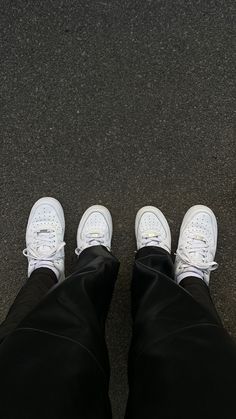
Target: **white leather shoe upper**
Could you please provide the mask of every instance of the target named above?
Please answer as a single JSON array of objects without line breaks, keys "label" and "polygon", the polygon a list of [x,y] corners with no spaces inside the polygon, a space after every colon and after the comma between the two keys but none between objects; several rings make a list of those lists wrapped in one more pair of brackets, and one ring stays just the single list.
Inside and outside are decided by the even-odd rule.
[{"label": "white leather shoe upper", "polygon": [[112,224],[112,219],[111,215],[109,211],[106,207],[99,205],[94,205],[87,209],[83,215],[78,227],[77,236],[77,245],[76,254],[79,255],[85,248],[98,245],[102,245],[106,247],[110,252],[111,248],[111,244],[113,227]]},{"label": "white leather shoe upper", "polygon": [[23,253],[28,259],[28,277],[36,269],[42,267],[48,268],[54,271],[58,278],[60,280],[64,278],[64,248],[65,244],[64,240],[65,224],[64,214],[62,206],[56,199],[49,197],[45,197],[38,200],[31,209],[26,232],[26,249],[24,249]]},{"label": "white leather shoe upper", "polygon": [[148,246],[157,246],[167,250],[170,254],[171,250],[171,235],[169,226],[167,221],[165,217],[161,211],[157,208],[152,206],[145,206],[139,210],[136,217],[135,226],[135,230],[137,242],[137,249]]},{"label": "white leather shoe upper", "polygon": [[178,246],[176,254],[175,267],[175,271],[176,281],[179,283],[185,276],[199,276],[209,285],[210,272],[216,269],[219,266],[214,261],[217,245],[217,223],[215,215],[210,208],[202,205],[197,205],[190,208],[187,212],[183,220],[180,231]]}]

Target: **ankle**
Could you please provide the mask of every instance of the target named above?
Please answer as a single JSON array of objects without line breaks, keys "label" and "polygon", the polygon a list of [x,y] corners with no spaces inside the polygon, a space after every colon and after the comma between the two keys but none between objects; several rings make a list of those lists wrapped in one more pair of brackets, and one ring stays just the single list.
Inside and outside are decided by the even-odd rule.
[{"label": "ankle", "polygon": [[55,266],[52,262],[48,261],[45,261],[41,260],[43,261],[38,261],[32,266],[29,265],[28,277],[30,277],[31,276],[33,272],[37,271],[39,269],[47,269],[54,273],[54,274],[56,277],[58,282],[60,278],[60,272]]},{"label": "ankle", "polygon": [[33,270],[29,277],[29,280],[35,279],[36,281],[39,277],[41,278],[45,277],[46,278],[50,277],[52,281],[56,284],[59,282],[59,274],[50,268],[48,267],[43,266]]},{"label": "ankle", "polygon": [[[191,268],[187,271],[183,272],[176,276],[176,281],[178,285],[179,285],[182,280],[186,278],[194,277],[200,279],[204,282],[206,283],[206,281],[204,279],[204,275],[202,271],[196,268],[192,267],[189,267]],[[208,282],[207,285],[209,285]]]}]

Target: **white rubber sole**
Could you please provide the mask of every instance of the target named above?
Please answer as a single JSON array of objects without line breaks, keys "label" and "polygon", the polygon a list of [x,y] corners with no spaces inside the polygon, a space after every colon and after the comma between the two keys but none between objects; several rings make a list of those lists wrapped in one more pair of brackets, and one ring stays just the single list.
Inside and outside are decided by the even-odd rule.
[{"label": "white rubber sole", "polygon": [[62,206],[59,201],[54,198],[50,197],[43,197],[36,201],[31,210],[29,217],[27,227],[26,234],[27,236],[27,232],[29,225],[30,225],[35,214],[35,213],[40,206],[44,205],[48,205],[52,207],[56,212],[59,218],[63,231],[63,235],[65,231],[65,222],[64,211]]},{"label": "white rubber sole", "polygon": [[170,249],[171,247],[171,233],[169,225],[167,220],[163,213],[157,207],[151,206],[145,206],[141,208],[137,213],[135,221],[135,229],[136,241],[138,237],[138,232],[140,221],[144,213],[149,212],[153,213],[159,219],[165,230],[167,235],[167,239],[170,244]]},{"label": "white rubber sole", "polygon": [[110,211],[105,207],[101,205],[94,205],[90,207],[84,212],[84,213],[80,221],[77,232],[77,242],[82,239],[81,238],[80,235],[83,230],[84,226],[84,225],[89,217],[92,213],[98,212],[103,215],[106,220],[107,223],[109,228],[109,234],[111,239],[112,239],[113,229],[112,217]]},{"label": "white rubber sole", "polygon": [[212,210],[208,207],[203,205],[195,205],[190,208],[186,213],[183,219],[180,230],[180,236],[181,236],[186,227],[194,216],[195,216],[199,213],[205,213],[209,215],[211,219],[212,223],[213,230],[215,242],[216,246],[217,244],[218,230],[217,221],[215,215]]}]

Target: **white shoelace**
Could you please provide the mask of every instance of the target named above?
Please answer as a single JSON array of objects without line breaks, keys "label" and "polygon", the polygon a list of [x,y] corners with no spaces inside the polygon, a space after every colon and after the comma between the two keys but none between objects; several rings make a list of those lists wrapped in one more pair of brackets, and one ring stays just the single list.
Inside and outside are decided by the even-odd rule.
[{"label": "white shoelace", "polygon": [[161,242],[161,237],[160,233],[156,232],[146,232],[142,235],[141,244],[142,242],[142,247],[154,245],[152,246],[159,246]]},{"label": "white shoelace", "polygon": [[[105,235],[98,232],[90,232],[85,235],[85,241],[86,245],[84,248],[98,245],[104,245],[105,241]],[[75,248],[75,252],[78,257],[83,249],[83,248],[77,248],[76,250]]]},{"label": "white shoelace", "polygon": [[206,261],[209,245],[205,239],[205,238],[201,236],[197,236],[192,234],[188,238],[187,246],[183,247],[180,247],[177,251],[176,255],[180,258],[182,262],[182,266],[183,270],[187,269],[191,266],[202,271],[209,272],[213,271],[217,269],[218,265],[215,261]]},{"label": "white shoelace", "polygon": [[35,238],[32,243],[28,245],[28,247],[23,250],[23,255],[37,261],[39,260],[50,261],[54,260],[56,255],[60,252],[65,245],[65,242],[61,242],[59,246],[54,247],[55,237],[55,232],[51,230],[40,230],[35,233]]}]

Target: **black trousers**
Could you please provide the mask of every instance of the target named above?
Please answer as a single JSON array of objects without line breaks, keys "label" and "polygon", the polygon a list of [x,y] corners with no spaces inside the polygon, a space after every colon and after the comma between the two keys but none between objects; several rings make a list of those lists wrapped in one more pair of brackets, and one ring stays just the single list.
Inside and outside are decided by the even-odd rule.
[{"label": "black trousers", "polygon": [[[100,245],[85,250],[80,256],[74,274],[57,286],[55,276],[50,270],[42,268],[35,271],[19,294],[0,330],[0,417],[4,419],[110,419],[112,415],[108,394],[109,376],[109,361],[104,335],[105,322],[119,266],[114,256]],[[136,258],[131,289],[132,293],[133,335],[129,358],[129,382],[130,390],[125,419],[181,419],[236,418],[236,412],[234,400],[236,388],[236,345],[223,328],[211,300],[207,286],[198,278],[185,278],[179,287],[173,280],[173,263],[169,254],[156,246],[140,249]]]}]

